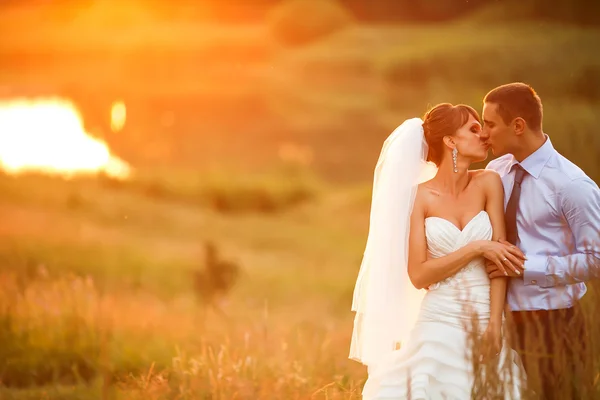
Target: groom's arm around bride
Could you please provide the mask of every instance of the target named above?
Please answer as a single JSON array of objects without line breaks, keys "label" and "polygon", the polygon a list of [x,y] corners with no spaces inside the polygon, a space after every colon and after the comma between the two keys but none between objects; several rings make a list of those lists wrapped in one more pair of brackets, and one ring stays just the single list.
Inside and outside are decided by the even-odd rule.
[{"label": "groom's arm around bride", "polygon": [[[566,251],[560,254],[536,254],[526,253],[527,259],[524,266],[525,272],[521,277],[513,273],[511,277],[516,278],[522,278],[524,286],[533,285],[543,288],[571,285],[589,281],[600,277],[600,250],[598,238],[600,230],[600,213],[598,187],[590,180],[577,180],[566,186],[560,194],[559,208],[558,213],[565,218],[559,222],[561,226],[557,227],[557,231],[562,231],[563,235],[557,240],[562,240]],[[491,278],[503,276],[494,265],[490,264],[488,270]],[[523,224],[535,225],[535,221],[523,221]],[[544,236],[543,227],[540,227],[539,235]]]}]

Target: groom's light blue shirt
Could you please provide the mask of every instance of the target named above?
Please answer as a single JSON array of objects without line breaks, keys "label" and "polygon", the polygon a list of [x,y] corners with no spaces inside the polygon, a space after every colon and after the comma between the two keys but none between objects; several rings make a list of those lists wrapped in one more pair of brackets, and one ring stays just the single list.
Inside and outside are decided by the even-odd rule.
[{"label": "groom's light blue shirt", "polygon": [[[599,276],[600,260],[600,191],[597,185],[578,167],[556,151],[548,137],[545,143],[536,151],[520,163],[526,172],[522,182],[520,199],[517,211],[517,229],[519,241],[516,245],[526,254],[524,277],[510,279],[507,296],[512,311],[525,310],[557,309],[570,307],[586,293],[585,281]],[[498,171],[503,181],[506,207],[514,185],[514,166],[519,162],[509,154],[491,161],[486,168]]]}]

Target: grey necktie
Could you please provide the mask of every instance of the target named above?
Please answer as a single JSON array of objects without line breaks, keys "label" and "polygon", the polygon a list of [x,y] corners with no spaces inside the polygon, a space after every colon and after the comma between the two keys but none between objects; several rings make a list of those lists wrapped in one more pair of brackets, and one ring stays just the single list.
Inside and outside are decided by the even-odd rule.
[{"label": "grey necktie", "polygon": [[517,212],[521,191],[521,184],[524,177],[525,171],[520,164],[516,164],[514,168],[515,170],[515,176],[513,189],[506,209],[505,216],[506,231],[507,241],[516,245],[518,240],[517,227],[517,220],[516,222]]}]

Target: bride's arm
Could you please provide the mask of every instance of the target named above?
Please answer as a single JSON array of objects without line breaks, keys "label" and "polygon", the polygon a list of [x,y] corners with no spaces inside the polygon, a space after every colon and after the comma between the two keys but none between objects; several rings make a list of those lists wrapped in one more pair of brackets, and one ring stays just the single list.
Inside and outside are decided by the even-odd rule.
[{"label": "bride's arm", "polygon": [[482,256],[485,250],[484,241],[476,241],[472,242],[458,250],[443,257],[427,260],[427,246],[425,232],[425,214],[424,190],[419,187],[411,216],[410,226],[409,241],[408,273],[412,283],[417,289],[422,289],[453,275],[475,258]]},{"label": "bride's arm", "polygon": [[[504,216],[504,190],[500,176],[494,171],[487,170],[482,172],[480,177],[486,194],[486,209],[491,221],[493,232],[493,241],[506,240],[506,234]],[[506,298],[507,283],[509,278],[505,277],[499,277],[491,280],[491,290],[490,294],[491,298],[491,305],[490,326],[500,328],[502,324],[502,317],[505,306]]]}]

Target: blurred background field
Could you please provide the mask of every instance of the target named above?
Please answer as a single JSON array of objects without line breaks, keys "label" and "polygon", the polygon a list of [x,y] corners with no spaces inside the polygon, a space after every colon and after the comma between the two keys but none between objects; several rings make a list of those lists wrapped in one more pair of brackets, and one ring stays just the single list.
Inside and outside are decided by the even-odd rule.
[{"label": "blurred background field", "polygon": [[[0,398],[259,399],[358,398],[366,375],[364,368],[347,358],[352,327],[351,297],[367,234],[372,172],[384,138],[407,117],[419,116],[437,102],[467,103],[480,110],[482,97],[494,86],[517,80],[532,84],[544,101],[545,128],[556,148],[599,182],[600,135],[596,134],[600,101],[600,6],[593,2],[458,0],[397,1],[319,0],[202,1],[4,0],[0,7],[0,183]],[[102,142],[88,143],[86,135]]]}]

